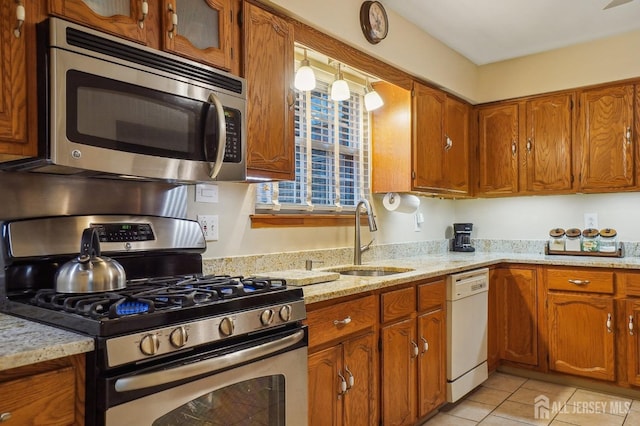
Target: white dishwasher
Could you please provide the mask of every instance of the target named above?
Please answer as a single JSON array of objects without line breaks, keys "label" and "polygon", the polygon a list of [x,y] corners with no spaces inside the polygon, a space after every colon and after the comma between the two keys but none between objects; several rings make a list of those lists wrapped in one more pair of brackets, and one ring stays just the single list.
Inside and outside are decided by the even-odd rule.
[{"label": "white dishwasher", "polygon": [[447,402],[455,402],[479,385],[488,378],[487,355],[488,309],[488,293],[489,281],[487,268],[450,275],[447,282]]}]

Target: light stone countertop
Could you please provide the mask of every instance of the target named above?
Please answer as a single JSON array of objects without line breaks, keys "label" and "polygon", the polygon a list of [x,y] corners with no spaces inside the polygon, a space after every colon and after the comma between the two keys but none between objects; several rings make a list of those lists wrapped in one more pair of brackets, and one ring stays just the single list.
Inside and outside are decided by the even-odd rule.
[{"label": "light stone countertop", "polygon": [[0,313],[0,371],[22,366],[92,351],[94,347],[94,340],[90,337],[8,315]]},{"label": "light stone countertop", "polygon": [[[535,264],[546,265],[607,268],[632,269],[640,269],[640,257],[625,257],[621,258],[609,257],[581,256],[547,255],[541,254],[487,253],[475,252],[473,253],[452,253],[441,255],[428,255],[398,259],[380,260],[362,263],[366,267],[383,266],[397,268],[409,268],[413,271],[378,277],[349,276],[341,275],[338,280],[324,283],[302,286],[306,305],[318,302],[394,286],[408,282],[442,276],[503,263]],[[337,270],[342,267],[338,266],[325,269],[328,270]]]}]

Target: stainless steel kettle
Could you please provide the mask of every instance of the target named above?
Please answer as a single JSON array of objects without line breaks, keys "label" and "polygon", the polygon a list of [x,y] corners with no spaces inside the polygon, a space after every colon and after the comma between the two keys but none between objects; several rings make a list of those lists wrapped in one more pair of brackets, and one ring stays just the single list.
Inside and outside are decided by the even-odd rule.
[{"label": "stainless steel kettle", "polygon": [[78,257],[62,265],[55,273],[56,291],[62,293],[93,293],[119,290],[126,287],[126,275],[123,267],[116,261],[108,257],[100,256],[100,245],[97,231],[93,228],[88,228],[83,231],[81,241],[80,252]]}]

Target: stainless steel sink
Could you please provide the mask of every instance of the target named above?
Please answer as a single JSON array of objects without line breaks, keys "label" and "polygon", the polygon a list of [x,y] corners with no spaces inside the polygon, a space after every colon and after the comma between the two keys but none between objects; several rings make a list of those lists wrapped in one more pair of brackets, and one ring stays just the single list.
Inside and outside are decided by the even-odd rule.
[{"label": "stainless steel sink", "polygon": [[360,276],[372,277],[393,275],[400,273],[413,271],[415,269],[407,268],[392,267],[374,266],[349,266],[351,267],[336,268],[331,270],[340,273],[341,275]]}]

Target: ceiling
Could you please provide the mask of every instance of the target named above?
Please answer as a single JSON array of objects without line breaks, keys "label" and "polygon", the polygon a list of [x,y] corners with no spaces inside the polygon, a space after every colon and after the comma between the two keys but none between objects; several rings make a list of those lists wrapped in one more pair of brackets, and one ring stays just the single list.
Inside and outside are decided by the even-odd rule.
[{"label": "ceiling", "polygon": [[[603,10],[613,0],[379,0],[386,6],[478,65],[495,62],[580,43],[640,29],[640,0],[634,0],[618,6]],[[640,45],[633,54],[640,54]],[[389,32],[394,30],[392,21]]]}]

